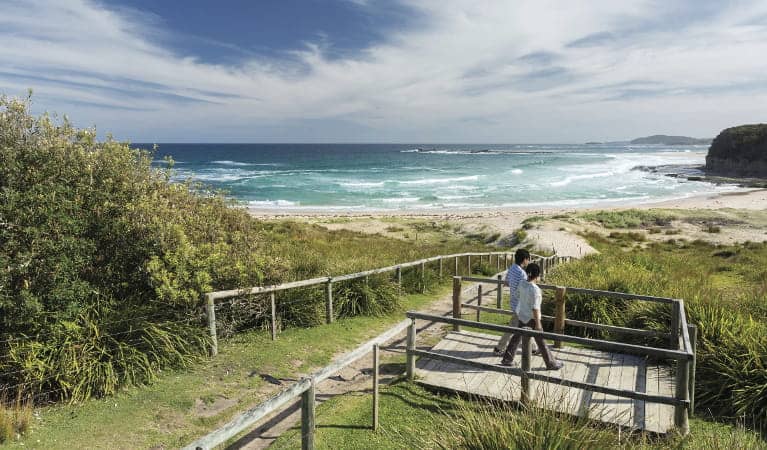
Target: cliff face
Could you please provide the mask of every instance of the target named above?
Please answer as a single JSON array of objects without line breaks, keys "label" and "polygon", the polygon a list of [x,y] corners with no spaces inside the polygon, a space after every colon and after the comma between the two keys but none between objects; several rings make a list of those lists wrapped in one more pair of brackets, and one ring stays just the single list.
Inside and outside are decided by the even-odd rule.
[{"label": "cliff face", "polygon": [[767,177],[767,124],[756,124],[754,125],[744,125],[725,129],[714,139],[706,157],[706,169],[711,173],[734,176],[744,176]]}]

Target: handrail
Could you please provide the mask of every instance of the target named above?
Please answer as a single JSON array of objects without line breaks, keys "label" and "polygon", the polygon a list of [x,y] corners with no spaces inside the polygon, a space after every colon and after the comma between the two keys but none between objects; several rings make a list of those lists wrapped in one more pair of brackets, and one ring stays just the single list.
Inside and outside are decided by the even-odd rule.
[{"label": "handrail", "polygon": [[[492,255],[496,256],[505,255],[511,255],[513,251],[505,252],[474,252],[444,255],[440,255],[409,262],[397,264],[376,269],[342,275],[321,277],[311,279],[289,282],[276,285],[261,286],[237,289],[209,292],[204,295],[213,300],[218,300],[243,295],[249,295],[267,293],[276,291],[322,284],[330,282],[337,282],[396,270],[415,266],[425,263],[445,259],[468,256],[481,256]],[[545,257],[535,254],[531,254],[531,257],[551,259],[556,255]]]},{"label": "handrail", "polygon": [[[662,337],[669,338],[669,333],[652,330],[647,330],[632,328],[582,321],[571,319],[565,319],[565,324],[572,326],[591,329],[608,331],[625,334],[633,334],[642,336],[657,337]],[[514,313],[508,310],[476,305],[469,303],[462,303],[461,306],[470,309],[491,313],[505,315],[514,315]],[[542,322],[553,322],[556,317],[547,315],[541,315]]]},{"label": "handrail", "polygon": [[478,369],[520,376],[525,376],[535,380],[559,384],[564,386],[612,395],[630,398],[648,402],[661,403],[671,405],[689,405],[689,400],[682,400],[671,397],[644,393],[631,390],[613,388],[597,385],[596,384],[565,379],[559,377],[524,371],[520,368],[500,366],[496,364],[491,364],[429,351],[413,350],[412,355],[441,360]]},{"label": "handrail", "polygon": [[[213,448],[225,442],[256,423],[290,401],[312,390],[314,386],[368,353],[374,346],[383,344],[397,335],[413,323],[411,319],[405,319],[374,338],[364,343],[353,350],[343,355],[334,362],[314,372],[305,378],[283,390],[255,407],[239,415],[218,429],[182,448],[186,450],[205,450]],[[314,397],[309,401],[314,402]]]},{"label": "handrail", "polygon": [[693,357],[685,351],[672,350],[646,346],[579,337],[502,325],[478,322],[467,320],[410,311],[406,314],[408,318],[425,320],[500,332],[513,332],[523,336],[538,337],[550,340],[556,340],[578,344],[606,350],[614,350],[672,359],[685,362]]}]

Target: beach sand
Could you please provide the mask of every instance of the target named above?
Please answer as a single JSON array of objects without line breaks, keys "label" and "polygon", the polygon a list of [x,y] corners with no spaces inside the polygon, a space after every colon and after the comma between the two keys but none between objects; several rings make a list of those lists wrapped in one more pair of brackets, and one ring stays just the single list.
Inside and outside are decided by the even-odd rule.
[{"label": "beach sand", "polygon": [[[693,214],[699,216],[711,215],[711,221],[674,220],[672,226],[676,233],[672,236],[661,234],[648,234],[649,240],[674,239],[700,239],[723,244],[747,241],[767,241],[767,189],[744,189],[728,192],[652,203],[628,204],[582,208],[499,208],[451,210],[348,211],[265,209],[248,209],[252,215],[265,220],[288,219],[317,223],[329,229],[345,229],[368,233],[377,233],[397,238],[408,235],[394,230],[393,223],[406,224],[411,221],[445,222],[467,234],[476,233],[498,233],[501,241],[507,241],[511,235],[522,227],[524,220],[534,216],[546,217],[527,230],[527,244],[565,256],[580,257],[596,251],[580,234],[584,232],[605,232],[604,228],[588,221],[571,219],[578,214],[591,211],[617,211],[629,209],[656,209],[679,210],[680,215]],[[712,233],[705,229],[705,223],[715,223],[720,231]]]}]

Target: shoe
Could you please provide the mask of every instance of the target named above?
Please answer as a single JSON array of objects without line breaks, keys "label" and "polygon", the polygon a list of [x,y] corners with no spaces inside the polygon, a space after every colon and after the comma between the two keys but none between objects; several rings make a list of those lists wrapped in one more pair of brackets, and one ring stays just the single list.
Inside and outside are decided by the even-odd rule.
[{"label": "shoe", "polygon": [[504,358],[504,359],[501,360],[500,364],[501,366],[512,367],[514,366],[513,360],[508,360]]},{"label": "shoe", "polygon": [[535,356],[537,356],[541,354],[540,350],[537,348],[536,348],[532,350],[531,354]]},{"label": "shoe", "polygon": [[495,356],[502,356],[504,352],[503,350],[498,347],[494,347],[493,352]]},{"label": "shoe", "polygon": [[557,370],[561,369],[564,365],[561,361],[556,361],[556,362],[551,365],[552,366],[547,366],[546,370]]}]

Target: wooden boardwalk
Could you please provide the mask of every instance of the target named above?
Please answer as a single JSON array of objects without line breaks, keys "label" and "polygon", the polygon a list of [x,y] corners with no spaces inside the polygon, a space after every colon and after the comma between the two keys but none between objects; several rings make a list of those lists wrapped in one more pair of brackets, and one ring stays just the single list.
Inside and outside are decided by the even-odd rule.
[{"label": "wooden boardwalk", "polygon": [[[553,372],[546,371],[541,357],[533,357],[531,368],[569,380],[578,381],[660,395],[673,396],[674,384],[669,366],[649,362],[645,357],[607,352],[584,348],[564,346],[560,349],[552,349],[557,358],[565,364],[562,370]],[[566,387],[562,385],[531,380],[533,401],[540,406],[582,416],[587,415],[592,419],[657,433],[666,433],[674,427],[674,406],[652,403]],[[430,387],[508,401],[519,401],[521,391],[520,377],[496,372],[483,371],[452,363],[421,357],[416,364],[417,382]],[[434,352],[491,364],[499,364],[500,358],[492,353],[499,336],[463,331],[450,333],[430,350]],[[521,349],[515,358],[517,365],[521,360]]]}]

